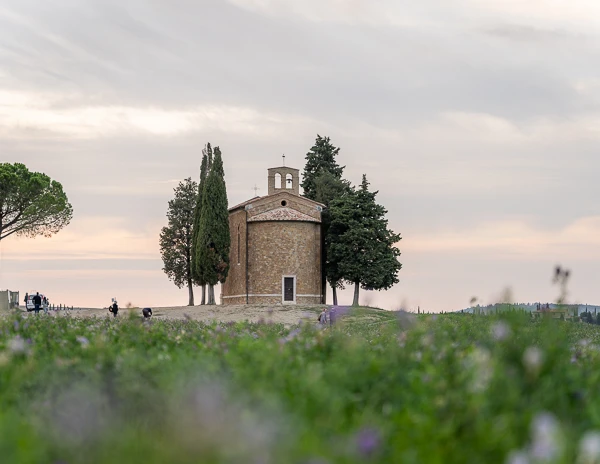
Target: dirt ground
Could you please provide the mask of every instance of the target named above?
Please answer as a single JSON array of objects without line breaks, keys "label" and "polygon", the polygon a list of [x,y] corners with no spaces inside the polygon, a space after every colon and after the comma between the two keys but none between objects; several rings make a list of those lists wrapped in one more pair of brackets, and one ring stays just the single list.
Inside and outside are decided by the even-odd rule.
[{"label": "dirt ground", "polygon": [[[240,305],[222,306],[218,305],[210,306],[162,307],[152,307],[153,319],[182,319],[187,318],[207,322],[214,321],[227,322],[232,321],[236,322],[243,321],[258,322],[259,320],[270,321],[288,326],[296,324],[301,320],[308,320],[316,322],[319,313],[324,306],[315,305],[309,306],[296,305],[292,306],[272,305]],[[105,309],[77,309],[70,311],[50,311],[51,316],[59,317],[68,314],[75,317],[114,317]],[[141,317],[141,308],[127,309],[121,307],[117,316],[121,318],[127,317],[130,311]],[[31,317],[34,313],[26,313]]]}]

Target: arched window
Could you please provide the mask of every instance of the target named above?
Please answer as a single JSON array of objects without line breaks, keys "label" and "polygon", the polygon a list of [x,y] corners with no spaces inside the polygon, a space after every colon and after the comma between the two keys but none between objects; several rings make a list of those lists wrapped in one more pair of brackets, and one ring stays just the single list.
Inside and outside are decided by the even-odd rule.
[{"label": "arched window", "polygon": [[281,188],[282,178],[281,174],[277,173],[275,175],[275,187],[276,189],[280,189]]},{"label": "arched window", "polygon": [[286,177],[286,184],[285,188],[290,189],[294,188],[293,187],[293,181],[292,174],[287,174]]}]

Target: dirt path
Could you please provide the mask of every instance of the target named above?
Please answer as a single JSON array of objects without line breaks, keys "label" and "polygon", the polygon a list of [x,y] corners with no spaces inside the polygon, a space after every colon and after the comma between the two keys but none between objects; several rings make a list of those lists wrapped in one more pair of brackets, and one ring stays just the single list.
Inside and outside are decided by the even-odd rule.
[{"label": "dirt path", "polygon": [[[215,321],[227,322],[232,321],[237,322],[244,321],[257,322],[261,320],[284,324],[288,326],[296,324],[301,320],[311,320],[316,322],[319,313],[324,306],[315,305],[311,306],[293,305],[286,306],[268,305],[252,305],[210,306],[161,307],[153,308],[153,319],[182,319],[187,318],[206,322]],[[50,311],[51,316],[62,316],[66,314],[76,317],[113,317],[106,309],[76,309],[72,311]],[[119,310],[118,317],[127,317],[130,311],[141,317],[141,308],[129,309],[123,308]],[[27,314],[33,317],[33,312]]]}]

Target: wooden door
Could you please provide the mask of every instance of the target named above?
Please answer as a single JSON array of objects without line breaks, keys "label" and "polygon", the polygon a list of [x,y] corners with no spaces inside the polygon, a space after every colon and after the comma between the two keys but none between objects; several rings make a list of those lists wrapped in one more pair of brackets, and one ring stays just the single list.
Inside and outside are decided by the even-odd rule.
[{"label": "wooden door", "polygon": [[284,277],[284,301],[287,302],[292,302],[295,300],[294,295],[294,278],[292,277]]}]

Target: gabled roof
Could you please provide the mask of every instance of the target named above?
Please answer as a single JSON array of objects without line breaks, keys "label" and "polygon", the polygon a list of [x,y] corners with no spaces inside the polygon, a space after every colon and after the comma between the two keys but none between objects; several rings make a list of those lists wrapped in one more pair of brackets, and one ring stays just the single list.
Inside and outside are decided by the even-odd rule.
[{"label": "gabled roof", "polygon": [[229,212],[230,211],[237,209],[246,205],[262,198],[264,197],[257,196],[237,205],[228,208]]},{"label": "gabled roof", "polygon": [[320,223],[320,220],[290,208],[286,207],[281,207],[272,210],[266,211],[248,219],[248,222],[282,221],[289,221],[312,222]]},{"label": "gabled roof", "polygon": [[307,198],[301,195],[295,195],[284,190],[278,192],[271,195],[257,196],[244,202],[229,208],[228,210],[230,212],[243,207],[251,203],[277,197],[281,195],[292,195],[293,197],[302,199],[303,201],[311,203],[317,206],[325,207],[324,204]]}]

